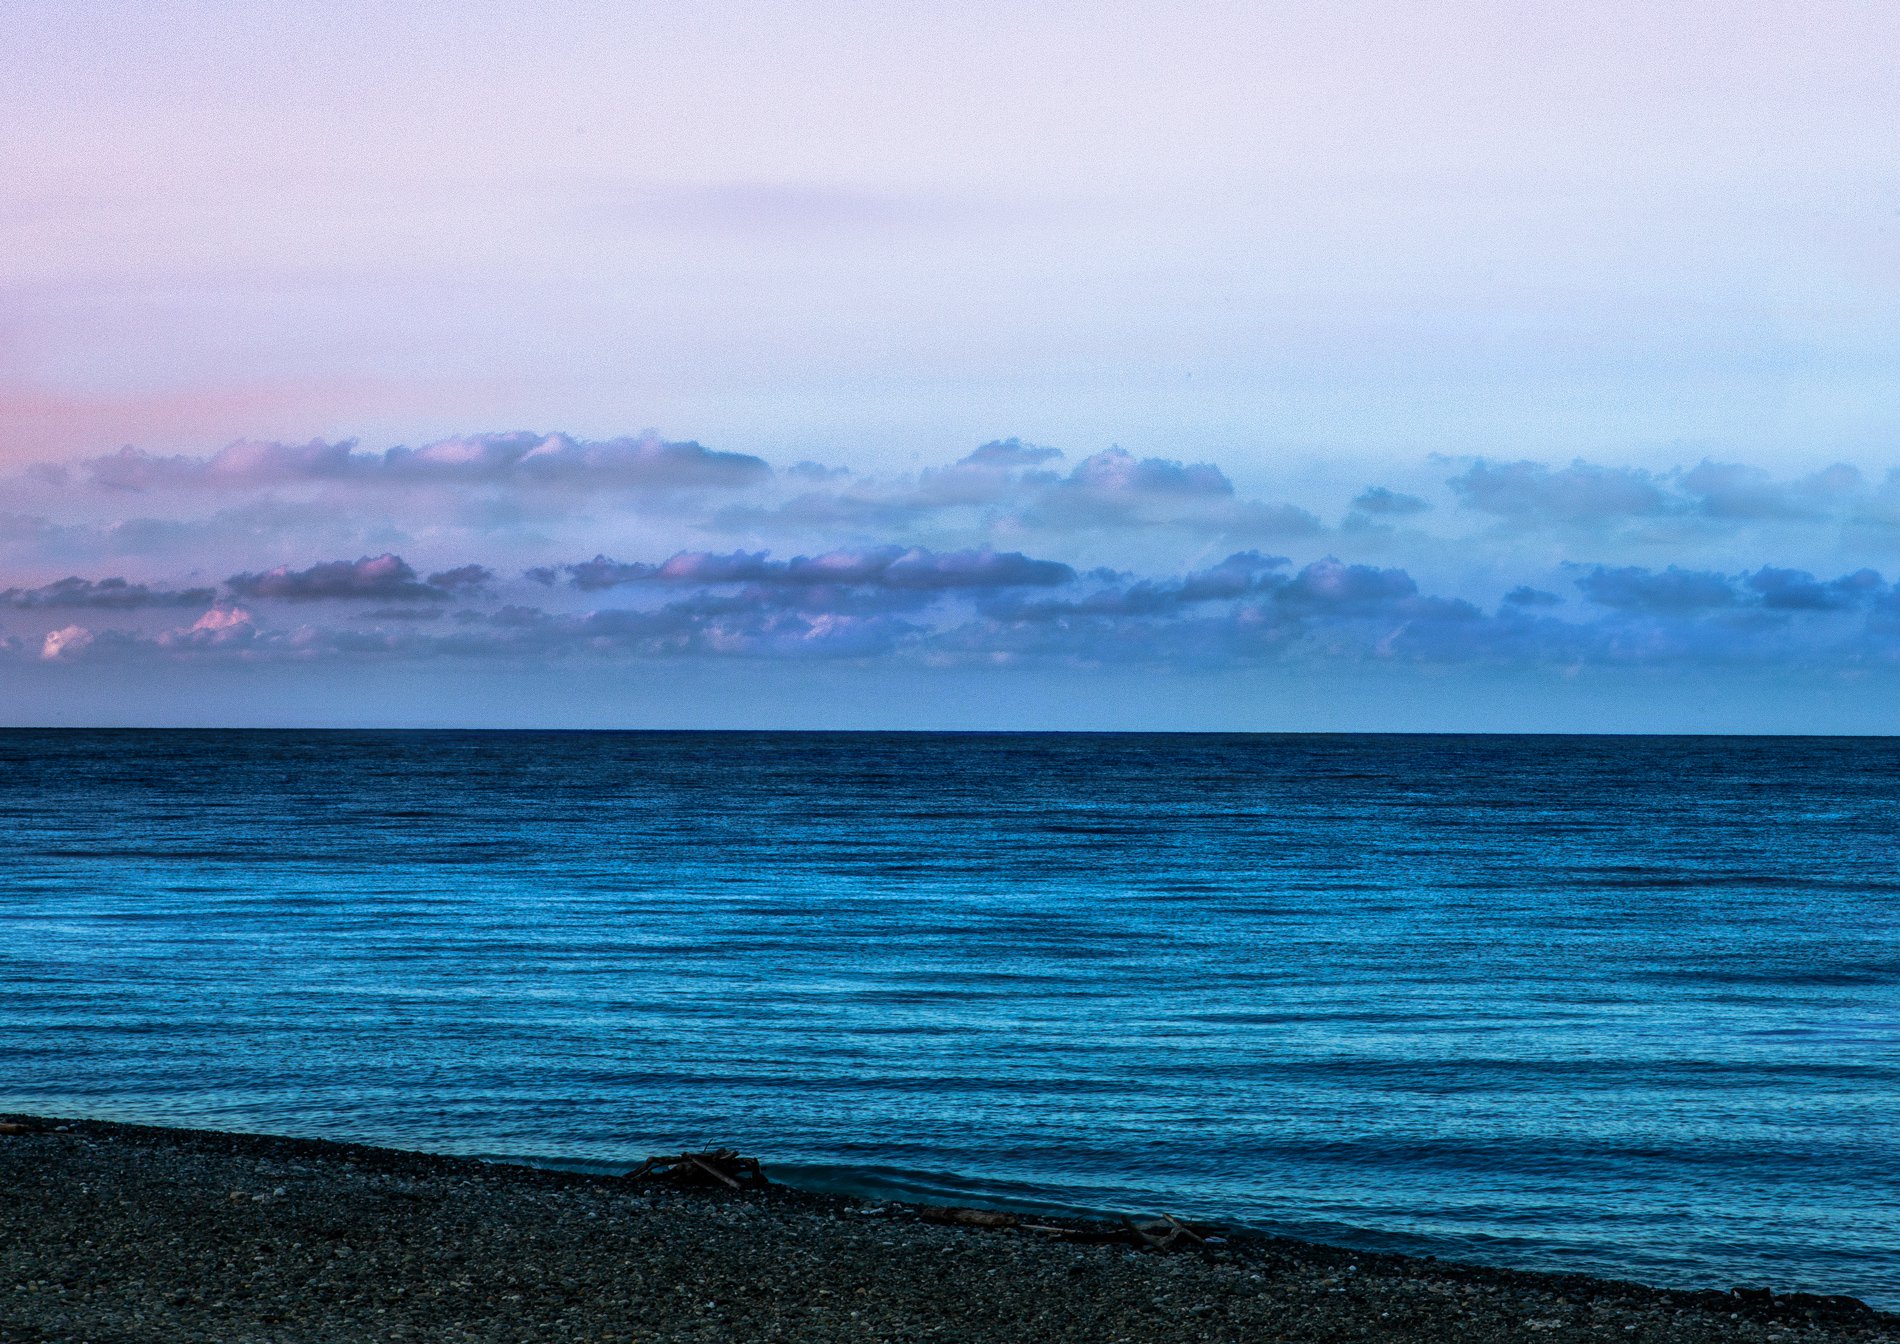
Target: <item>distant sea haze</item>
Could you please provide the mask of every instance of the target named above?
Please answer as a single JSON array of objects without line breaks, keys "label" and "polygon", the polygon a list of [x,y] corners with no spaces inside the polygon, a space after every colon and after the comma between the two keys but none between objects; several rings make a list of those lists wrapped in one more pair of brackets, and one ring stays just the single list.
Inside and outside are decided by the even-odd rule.
[{"label": "distant sea haze", "polygon": [[302,1134],[608,1170],[683,1144],[731,1143],[789,1180],[859,1193],[1197,1216],[1358,1246],[1697,1286],[1763,1283],[1900,1303],[1900,741],[1868,739],[1053,735],[356,733],[0,731],[0,1109]]}]

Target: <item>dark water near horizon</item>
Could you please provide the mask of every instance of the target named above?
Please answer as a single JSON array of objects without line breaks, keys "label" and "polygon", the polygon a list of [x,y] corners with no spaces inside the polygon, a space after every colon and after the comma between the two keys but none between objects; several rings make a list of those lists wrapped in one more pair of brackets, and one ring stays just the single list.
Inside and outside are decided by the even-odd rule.
[{"label": "dark water near horizon", "polygon": [[732,1143],[801,1183],[905,1196],[1196,1215],[1348,1244],[1704,1287],[1758,1282],[1900,1302],[1900,741],[1883,739],[177,732],[0,730],[0,1108],[279,1132],[613,1169],[681,1144]]}]

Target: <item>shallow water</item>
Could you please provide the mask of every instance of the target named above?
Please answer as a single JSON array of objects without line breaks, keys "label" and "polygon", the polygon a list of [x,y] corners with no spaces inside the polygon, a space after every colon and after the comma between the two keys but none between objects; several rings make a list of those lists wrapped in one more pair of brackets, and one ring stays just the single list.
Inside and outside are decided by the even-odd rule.
[{"label": "shallow water", "polygon": [[1757,1282],[1900,1301],[1900,741],[1844,739],[0,731],[0,1108],[272,1131],[606,1168],[686,1144],[729,1142],[806,1184],[898,1194],[1202,1216],[1357,1245],[1702,1286]]}]

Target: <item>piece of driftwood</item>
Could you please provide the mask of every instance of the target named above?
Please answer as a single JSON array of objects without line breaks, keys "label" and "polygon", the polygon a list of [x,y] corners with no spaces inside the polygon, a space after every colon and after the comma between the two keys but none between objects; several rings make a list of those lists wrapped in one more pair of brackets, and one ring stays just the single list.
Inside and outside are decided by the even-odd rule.
[{"label": "piece of driftwood", "polygon": [[732,1149],[721,1149],[650,1157],[625,1175],[628,1180],[655,1181],[681,1186],[722,1186],[736,1191],[764,1187],[770,1183],[757,1159],[742,1156]]},{"label": "piece of driftwood", "polygon": [[919,1216],[929,1222],[992,1228],[1009,1228],[1018,1226],[1021,1221],[1018,1216],[999,1211],[932,1205],[923,1205],[919,1210]]},{"label": "piece of driftwood", "polygon": [[1197,1228],[1168,1214],[1142,1224],[1123,1216],[1116,1225],[1098,1223],[1080,1226],[1029,1220],[1005,1212],[965,1208],[927,1205],[917,1211],[922,1220],[936,1223],[1015,1230],[1073,1244],[1088,1245],[1123,1245],[1144,1250],[1170,1251],[1207,1245],[1212,1229]]}]

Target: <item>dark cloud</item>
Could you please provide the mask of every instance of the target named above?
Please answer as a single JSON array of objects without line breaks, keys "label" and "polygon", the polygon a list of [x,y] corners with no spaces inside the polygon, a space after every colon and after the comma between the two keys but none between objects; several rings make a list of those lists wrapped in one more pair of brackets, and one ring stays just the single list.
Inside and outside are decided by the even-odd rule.
[{"label": "dark cloud", "polygon": [[1673,566],[1659,572],[1636,566],[1613,568],[1598,566],[1577,577],[1575,583],[1588,599],[1599,604],[1624,610],[1656,612],[1690,612],[1738,605],[1742,599],[1732,578],[1718,573],[1684,570]]},{"label": "dark cloud", "polygon": [[1426,512],[1431,506],[1424,500],[1416,496],[1395,491],[1383,486],[1369,487],[1353,500],[1352,506],[1361,512],[1377,516],[1403,516]]},{"label": "dark cloud", "polygon": [[565,573],[570,586],[594,592],[626,584],[655,583],[714,585],[741,583],[774,586],[873,586],[904,589],[968,589],[1048,586],[1066,583],[1076,576],[1067,564],[1030,558],[1020,553],[971,550],[945,553],[895,546],[843,550],[773,561],[767,552],[679,552],[665,561],[621,563],[602,556],[558,569],[543,567],[528,571],[529,578],[547,585]]},{"label": "dark cloud", "polygon": [[1866,568],[1825,582],[1806,571],[1765,566],[1747,574],[1732,575],[1671,567],[1658,571],[1635,566],[1613,568],[1596,566],[1576,577],[1576,584],[1591,601],[1623,611],[1654,614],[1696,614],[1744,607],[1783,612],[1827,612],[1863,608],[1891,591],[1880,573]]},{"label": "dark cloud", "polygon": [[[142,656],[365,659],[444,657],[516,658],[895,658],[988,666],[1031,658],[1079,665],[1156,663],[1213,667],[1291,660],[1319,664],[1369,660],[1568,669],[1583,663],[1814,666],[1900,665],[1900,601],[1879,574],[1864,570],[1825,580],[1799,570],[1764,566],[1745,573],[1596,566],[1577,574],[1578,585],[1598,611],[1565,621],[1546,614],[1555,596],[1536,589],[1512,589],[1494,616],[1459,598],[1429,593],[1408,571],[1326,558],[1293,570],[1283,558],[1248,551],[1176,577],[1151,577],[1095,571],[1042,586],[994,582],[1016,557],[991,553],[916,553],[850,553],[776,561],[761,553],[685,553],[638,569],[628,584],[649,602],[568,613],[518,605],[448,609],[407,599],[344,622],[308,621],[282,628],[239,607],[215,605],[190,625],[154,634],[72,624],[8,644],[12,655],[58,661]],[[245,585],[262,596],[365,596],[391,589],[449,590],[422,582],[394,556],[275,572],[271,582]],[[905,556],[916,572],[889,578]]]},{"label": "dark cloud", "polygon": [[956,465],[1006,468],[1034,466],[1062,457],[1062,452],[1057,449],[1026,444],[1016,437],[983,444],[960,460]]},{"label": "dark cloud", "polygon": [[1284,603],[1339,612],[1364,612],[1388,609],[1417,595],[1418,585],[1405,571],[1342,563],[1330,557],[1305,567],[1275,595]]},{"label": "dark cloud", "polygon": [[1268,557],[1255,552],[1236,553],[1216,565],[1172,580],[1142,580],[1111,573],[1094,575],[1103,585],[1073,598],[1036,598],[1020,595],[989,601],[983,609],[994,618],[1028,622],[1058,621],[1074,617],[1160,615],[1203,603],[1234,600],[1284,584],[1286,580],[1276,572],[1289,564],[1285,557]]},{"label": "dark cloud", "polygon": [[210,588],[170,589],[154,588],[118,577],[97,580],[70,577],[35,588],[10,588],[0,591],[0,606],[29,609],[86,608],[113,610],[176,607],[202,607],[213,601],[216,592]]},{"label": "dark cloud", "polygon": [[848,477],[851,473],[847,468],[831,466],[808,460],[802,460],[783,470],[787,478],[804,481],[828,481]]},{"label": "dark cloud", "polygon": [[[324,562],[296,571],[285,565],[264,572],[235,574],[226,583],[232,593],[243,598],[262,598],[293,601],[348,600],[401,601],[443,601],[452,595],[451,589],[419,580],[415,570],[398,556],[388,553],[375,557]],[[446,571],[448,575],[466,571]]]},{"label": "dark cloud", "polygon": [[1213,568],[1173,581],[1138,581],[1109,585],[1079,598],[984,604],[980,619],[945,635],[943,641],[972,657],[998,653],[1082,662],[1170,662],[1211,665],[1293,657],[1390,659],[1402,657],[1461,662],[1484,655],[1492,624],[1470,603],[1422,595],[1408,574],[1324,559],[1287,576],[1278,572],[1284,561],[1241,553]]},{"label": "dark cloud", "polygon": [[489,588],[497,580],[495,571],[485,566],[473,563],[429,574],[426,581],[429,586],[451,592],[472,594]]},{"label": "dark cloud", "polygon": [[1887,584],[1878,572],[1866,568],[1825,582],[1804,571],[1764,567],[1743,578],[1743,585],[1765,608],[1794,611],[1827,611],[1853,609],[1886,594]]},{"label": "dark cloud", "polygon": [[1529,586],[1518,586],[1506,593],[1503,599],[1505,603],[1515,607],[1524,608],[1553,607],[1563,604],[1564,600],[1561,596],[1544,590]]}]

